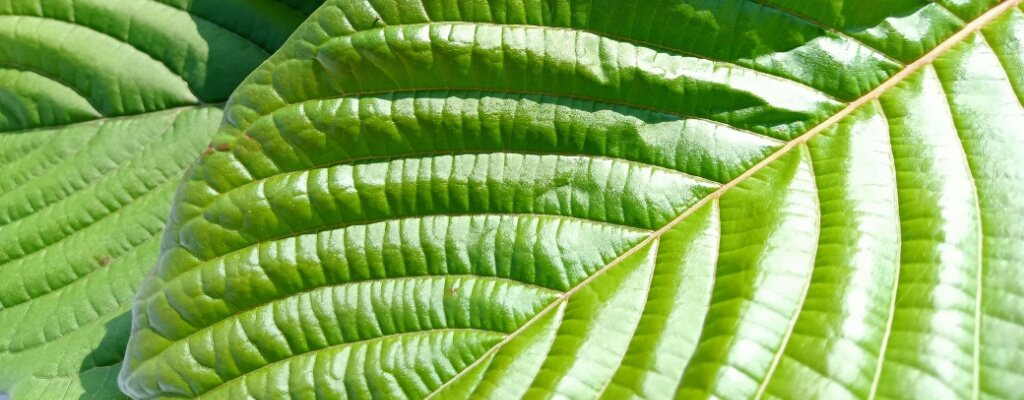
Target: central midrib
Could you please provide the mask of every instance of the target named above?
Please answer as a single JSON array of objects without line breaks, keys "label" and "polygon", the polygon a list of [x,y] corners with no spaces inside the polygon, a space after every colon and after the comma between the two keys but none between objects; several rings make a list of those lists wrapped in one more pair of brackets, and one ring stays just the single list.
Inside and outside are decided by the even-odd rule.
[{"label": "central midrib", "polygon": [[[429,394],[426,398],[430,399],[495,353],[549,312],[568,300],[574,293],[659,238],[699,209],[724,195],[728,190],[738,185],[762,169],[832,126],[865,104],[878,98],[924,66],[929,64],[956,45],[1017,4],[1023,0],[1007,0],[992,8],[966,25],[923,56],[906,66],[873,90],[850,103],[838,112],[791,141],[740,175],[691,206],[661,228],[655,231],[604,267],[566,292],[505,338],[482,355],[475,361]],[[781,347],[786,347],[784,342]]]}]

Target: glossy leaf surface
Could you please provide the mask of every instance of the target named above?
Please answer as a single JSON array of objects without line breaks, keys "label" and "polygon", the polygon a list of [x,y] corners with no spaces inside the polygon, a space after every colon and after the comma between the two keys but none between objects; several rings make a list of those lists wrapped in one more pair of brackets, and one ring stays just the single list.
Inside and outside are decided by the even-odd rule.
[{"label": "glossy leaf surface", "polygon": [[284,2],[248,1],[0,0],[0,395],[18,399],[123,398],[116,381],[130,330],[130,307],[136,289],[157,258],[161,235],[179,179],[207,144],[222,120],[222,103],[243,78],[279,47],[315,5],[312,1],[301,11]]},{"label": "glossy leaf surface", "polygon": [[121,386],[132,397],[275,398],[748,398],[1018,398],[1024,395],[1024,224],[1024,110],[1021,106],[1024,14],[1015,1],[870,1],[737,0],[723,1],[444,1],[332,0],[317,10],[284,47],[240,85],[225,110],[226,124],[179,190],[157,268],[140,289]]}]

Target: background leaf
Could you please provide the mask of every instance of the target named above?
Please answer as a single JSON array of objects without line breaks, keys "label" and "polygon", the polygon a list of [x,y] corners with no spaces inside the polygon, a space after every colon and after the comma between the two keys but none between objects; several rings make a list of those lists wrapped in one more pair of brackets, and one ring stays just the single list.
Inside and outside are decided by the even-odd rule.
[{"label": "background leaf", "polygon": [[0,268],[0,390],[15,399],[123,398],[115,382],[130,330],[130,302],[142,278],[158,257],[159,240],[179,178],[209,141],[222,117],[221,104],[240,81],[276,49],[315,6],[314,2],[212,1],[4,0],[0,2]]}]

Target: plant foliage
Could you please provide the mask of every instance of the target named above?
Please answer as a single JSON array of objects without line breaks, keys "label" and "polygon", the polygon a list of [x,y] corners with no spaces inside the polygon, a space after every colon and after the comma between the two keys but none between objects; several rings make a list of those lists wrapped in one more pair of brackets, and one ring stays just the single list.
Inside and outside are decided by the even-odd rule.
[{"label": "plant foliage", "polygon": [[219,127],[224,102],[240,81],[277,49],[317,5],[298,2],[211,0],[124,1],[120,0],[0,0],[0,398],[5,393],[16,399],[122,398],[116,383],[131,326],[130,306],[138,285],[157,260],[159,244],[175,189],[185,169],[191,165]]},{"label": "plant foliage", "polygon": [[[188,61],[165,61],[176,80],[125,70],[146,87],[93,85],[78,101],[60,79],[12,86],[25,96],[53,92],[50,102],[21,102],[63,110],[0,120],[18,130],[118,114],[135,116],[3,135],[18,152],[0,151],[11,195],[0,196],[0,212],[10,220],[0,231],[0,319],[41,321],[0,330],[0,358],[46,370],[53,361],[19,356],[95,348],[97,334],[78,331],[117,332],[103,364],[95,352],[60,370],[119,376],[120,389],[133,398],[731,398],[1021,398],[1024,392],[1024,11],[1017,0],[669,0],[328,0],[235,89],[235,83],[265,57],[209,59],[198,69]],[[169,207],[176,168],[156,156],[195,155],[220,116],[220,109],[195,105],[233,90],[218,133],[180,184]],[[10,29],[28,53],[54,37],[35,27]],[[112,329],[137,285],[131,336],[120,367],[125,328]],[[71,65],[104,77],[114,61],[97,53]],[[83,164],[58,163],[47,146],[57,140]],[[91,171],[94,164],[116,169],[97,178],[60,181]],[[100,133],[128,155],[116,159]],[[152,239],[170,209],[161,244]],[[0,383],[36,378],[0,373]],[[0,73],[30,74],[26,67]],[[253,14],[277,16],[256,6]]]}]

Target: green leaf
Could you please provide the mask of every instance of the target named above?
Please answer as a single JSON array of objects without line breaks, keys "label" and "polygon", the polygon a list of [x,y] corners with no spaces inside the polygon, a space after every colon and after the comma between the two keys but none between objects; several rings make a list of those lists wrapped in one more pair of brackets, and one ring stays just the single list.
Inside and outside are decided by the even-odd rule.
[{"label": "green leaf", "polygon": [[1024,163],[1024,109],[1018,96],[1024,88],[1024,11],[1013,1],[833,0],[628,1],[510,0],[475,1],[331,0],[316,11],[283,48],[242,83],[225,108],[226,125],[180,187],[157,266],[140,289],[120,386],[132,397],[275,398],[793,398],[1018,398],[1024,395]]},{"label": "green leaf", "polygon": [[305,18],[314,2],[218,1],[16,0],[0,0],[0,395],[16,399],[122,398],[116,381],[130,331],[130,307],[136,289],[159,255],[159,241],[180,176],[207,144],[222,120],[222,103],[243,78],[276,50]]}]

